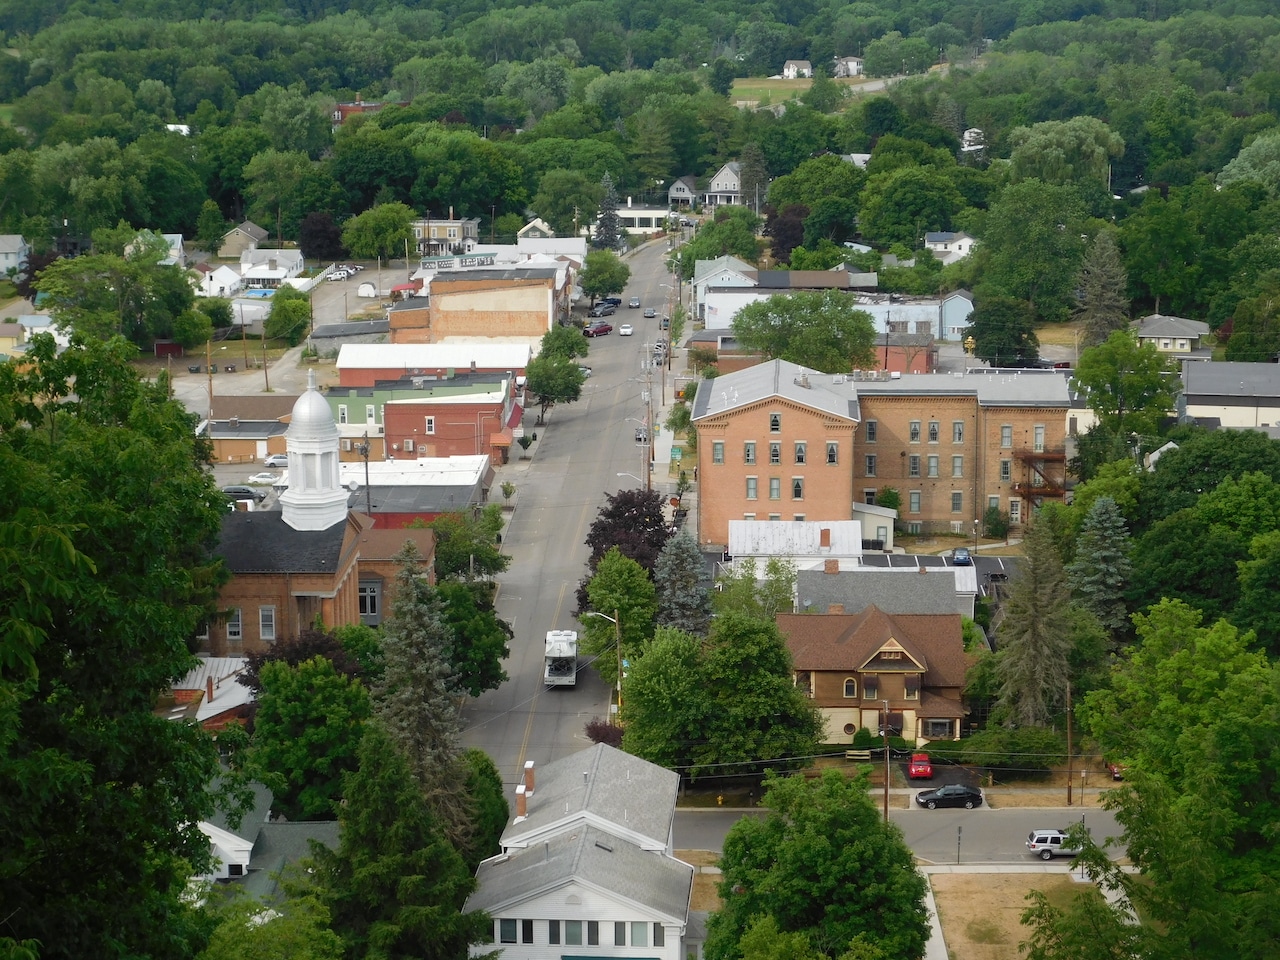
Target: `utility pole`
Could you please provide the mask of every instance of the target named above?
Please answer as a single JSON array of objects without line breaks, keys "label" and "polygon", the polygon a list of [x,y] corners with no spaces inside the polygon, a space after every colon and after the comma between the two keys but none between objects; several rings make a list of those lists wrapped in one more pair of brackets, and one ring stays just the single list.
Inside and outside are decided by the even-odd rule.
[{"label": "utility pole", "polygon": [[888,735],[889,729],[889,702],[887,699],[882,701],[884,709],[884,716],[882,730],[884,757],[884,788],[883,801],[885,822],[889,823],[889,801],[890,767]]},{"label": "utility pole", "polygon": [[614,620],[615,630],[615,645],[617,653],[617,689],[618,711],[620,716],[622,707],[622,695],[623,661],[621,645],[622,639],[620,621],[620,610],[616,607]]},{"label": "utility pole", "polygon": [[370,445],[367,429],[363,435],[362,442],[355,445],[355,449],[362,457],[364,461],[366,504],[366,513],[372,520],[371,496],[369,476],[369,465]]},{"label": "utility pole", "polygon": [[1066,685],[1067,750],[1067,805],[1071,807],[1073,803],[1072,790],[1072,760],[1073,738],[1071,690],[1071,684],[1068,678]]},{"label": "utility pole", "polygon": [[211,340],[207,340],[206,345],[206,361],[208,404],[209,435],[212,436],[212,426],[214,414],[213,371],[211,363]]}]

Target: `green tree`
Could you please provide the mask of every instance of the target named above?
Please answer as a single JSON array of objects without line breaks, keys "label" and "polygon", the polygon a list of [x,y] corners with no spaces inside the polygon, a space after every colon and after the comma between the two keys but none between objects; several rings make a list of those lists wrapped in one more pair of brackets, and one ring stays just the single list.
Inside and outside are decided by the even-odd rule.
[{"label": "green tree", "polygon": [[998,630],[997,675],[1001,683],[999,702],[1013,724],[1021,726],[1044,726],[1064,704],[1069,674],[1069,637],[1067,616],[1070,593],[1060,558],[1046,527],[1033,522],[1024,540],[1026,560],[1020,573],[1011,583],[1006,614]]},{"label": "green tree", "polygon": [[1156,190],[1147,194],[1142,205],[1121,224],[1120,237],[1130,281],[1154,301],[1154,313],[1160,313],[1162,301],[1167,299],[1175,310],[1194,294],[1199,278],[1198,260],[1201,248],[1194,224],[1177,195],[1172,193],[1166,201]]},{"label": "green tree", "polygon": [[1280,131],[1270,130],[1261,134],[1241,149],[1237,155],[1222,170],[1218,176],[1218,182],[1225,185],[1244,180],[1260,183],[1274,195],[1280,186]]},{"label": "green tree", "polygon": [[209,843],[196,825],[211,816],[219,797],[207,788],[219,771],[215,744],[198,725],[172,722],[153,712],[158,696],[195,664],[186,644],[212,609],[224,574],[212,554],[223,513],[205,465],[209,448],[193,431],[194,419],[168,397],[167,382],[143,383],[130,363],[137,351],[123,340],[102,342],[77,339],[60,351],[49,334],[32,337],[22,365],[0,365],[0,468],[8,503],[0,523],[0,557],[9,573],[0,589],[0,847],[5,851],[0,883],[7,938],[37,942],[43,958],[103,956],[124,951],[136,956],[191,955],[201,934],[186,894],[191,874],[209,865]]},{"label": "green tree", "polygon": [[250,214],[269,223],[275,222],[276,242],[283,240],[285,221],[296,223],[304,211],[296,208],[301,184],[305,182],[311,171],[311,162],[304,153],[269,149],[253,156],[244,168],[245,192],[250,201]]},{"label": "green tree", "polygon": [[359,960],[451,960],[466,953],[469,944],[481,942],[492,925],[485,913],[462,914],[461,909],[476,884],[464,860],[450,843],[393,739],[376,724],[371,724],[360,746],[358,768],[345,778],[343,793],[346,802],[339,809],[340,845],[337,851],[316,850],[313,880],[316,895],[330,910],[332,929],[344,939],[347,957]]},{"label": "green tree", "polygon": [[502,778],[493,760],[482,750],[471,748],[464,751],[463,760],[467,767],[466,789],[472,804],[472,830],[469,844],[463,852],[469,869],[473,872],[480,861],[500,852],[500,839],[511,815]]},{"label": "green tree", "polygon": [[[48,298],[47,303],[55,322],[62,330],[100,339],[123,335],[139,346],[148,345],[157,336],[167,336],[171,331],[174,318],[193,306],[194,297],[190,285],[177,267],[151,264],[110,254],[94,254],[57,260],[40,272],[37,288]],[[179,284],[166,283],[175,277]]]},{"label": "green tree", "polygon": [[598,208],[598,216],[594,227],[592,244],[599,249],[612,251],[617,249],[622,239],[622,230],[617,210],[619,203],[618,196],[612,176],[606,172],[601,181],[601,197]]},{"label": "green tree", "polygon": [[335,223],[331,214],[327,212],[311,212],[304,217],[299,225],[298,238],[298,247],[307,259],[314,261],[337,260],[343,258],[345,250],[342,244],[341,228]]},{"label": "green tree", "polygon": [[261,902],[247,896],[239,896],[216,910],[217,923],[204,950],[198,954],[196,960],[243,960],[249,956],[257,960],[342,960],[344,953],[342,939],[329,928],[329,911],[312,896],[304,895],[277,900],[268,912]]},{"label": "green tree", "polygon": [[1077,116],[1065,121],[1052,120],[1034,124],[1030,127],[1015,127],[1007,136],[1012,149],[1010,160],[1011,172],[1015,180],[1037,179],[1045,183],[1086,185],[1093,192],[1105,190],[1109,187],[1111,163],[1124,155],[1125,144],[1123,138],[1102,121],[1090,116]]},{"label": "green tree", "polygon": [[576,402],[581,396],[585,375],[578,365],[566,357],[540,355],[529,362],[526,374],[526,386],[530,393],[537,397],[540,409],[537,423],[542,425],[549,410],[554,404]]},{"label": "green tree", "polygon": [[1229,477],[1240,477],[1249,472],[1259,472],[1280,483],[1280,444],[1258,431],[1190,428],[1173,432],[1170,437],[1179,446],[1168,451],[1157,461],[1155,469],[1143,475],[1139,500],[1140,526],[1144,530],[1156,522],[1185,508],[1196,506],[1202,494],[1220,484]]},{"label": "green tree", "polygon": [[824,198],[833,198],[856,203],[866,182],[866,173],[859,167],[842,159],[838,155],[829,153],[805,160],[789,173],[775,178],[768,186],[768,203],[779,210],[791,205],[800,205],[811,208]]},{"label": "green tree", "polygon": [[848,88],[835,82],[830,76],[821,69],[816,69],[810,87],[801,96],[801,100],[808,108],[824,113],[831,113],[837,111],[848,97]]},{"label": "green tree", "polygon": [[172,332],[173,337],[184,349],[191,349],[210,340],[213,334],[214,326],[208,315],[198,310],[189,310],[174,318]]},{"label": "green tree", "polygon": [[354,257],[369,259],[380,257],[388,259],[403,256],[406,241],[412,245],[416,243],[410,226],[415,214],[409,207],[401,203],[383,203],[345,221],[342,232],[342,242]]},{"label": "green tree", "polygon": [[574,326],[556,324],[540,340],[539,357],[557,357],[569,360],[587,356],[589,351],[589,340]]},{"label": "green tree", "polygon": [[1088,347],[1104,342],[1111,333],[1126,328],[1128,324],[1129,301],[1126,293],[1128,281],[1121,256],[1112,232],[1104,230],[1097,235],[1087,250],[1077,278],[1073,318],[1083,325],[1082,346]]},{"label": "green tree", "polygon": [[707,260],[726,255],[732,255],[753,263],[760,259],[761,247],[757,235],[760,219],[746,207],[720,207],[716,212],[713,221],[700,227],[692,240],[681,247],[679,255],[680,271],[685,282],[692,279],[697,260]]},{"label": "green tree", "polygon": [[643,643],[653,635],[657,604],[655,588],[646,570],[634,560],[626,556],[616,547],[612,547],[600,560],[586,588],[590,609],[620,621],[616,625],[598,617],[582,617],[583,633],[582,651],[594,659],[594,664],[605,683],[611,686],[618,682],[616,642],[621,635],[621,654],[624,659],[633,658],[639,654]]},{"label": "green tree", "polygon": [[760,215],[761,207],[768,195],[769,181],[764,154],[758,143],[749,142],[744,144],[739,156],[739,173],[740,193],[743,205]]},{"label": "green tree", "polygon": [[499,550],[498,535],[502,526],[501,507],[496,503],[487,505],[478,512],[457,512],[441,514],[428,523],[435,535],[435,568],[437,579],[441,582],[454,579],[469,580],[476,576],[489,578],[508,569],[511,560]]},{"label": "green tree", "polygon": [[1274,657],[1280,649],[1280,605],[1277,601],[1277,591],[1280,587],[1280,531],[1274,530],[1267,532],[1259,532],[1250,543],[1248,560],[1239,562],[1238,573],[1240,593],[1231,616],[1232,622],[1241,628],[1251,630],[1255,633],[1258,645]]},{"label": "green tree", "polygon": [[276,290],[272,298],[271,310],[264,324],[264,335],[271,339],[280,339],[295,347],[306,335],[311,319],[311,303],[309,294],[288,285],[284,285]]},{"label": "green tree", "polygon": [[1128,619],[1124,601],[1124,590],[1131,573],[1129,557],[1130,541],[1124,518],[1114,500],[1104,496],[1094,500],[1087,513],[1076,542],[1075,558],[1065,567],[1070,587],[1082,604],[1095,615],[1102,626],[1114,637],[1127,631]]},{"label": "green tree", "polygon": [[792,611],[798,569],[794,562],[785,558],[773,557],[768,560],[763,571],[759,571],[753,558],[736,561],[731,569],[717,580],[718,591],[712,596],[717,617],[736,610],[761,619],[772,620],[779,613]]},{"label": "green tree", "polygon": [[216,253],[221,245],[223,237],[227,231],[228,224],[216,202],[208,198],[203,203],[197,220],[195,242],[202,249],[211,253]]},{"label": "green tree", "polygon": [[949,229],[952,217],[964,207],[964,200],[950,177],[942,170],[913,166],[900,168],[869,178],[862,196],[860,222],[863,234],[870,242],[887,247],[898,242],[914,249],[923,246],[924,233]]},{"label": "green tree", "polygon": [[1274,745],[1280,733],[1280,677],[1265,653],[1251,648],[1251,637],[1224,620],[1203,627],[1200,613],[1177,601],[1165,601],[1136,619],[1138,641],[1131,656],[1116,663],[1108,689],[1091,692],[1080,712],[1081,724],[1107,755],[1121,758],[1129,765],[1125,785],[1110,801],[1124,832],[1122,842],[1138,873],[1128,875],[1104,857],[1092,857],[1089,869],[1119,896],[1116,911],[1131,909],[1144,920],[1135,930],[1138,956],[1191,956],[1211,958],[1267,957],[1272,922],[1262,905],[1274,895],[1273,846],[1268,840],[1276,803],[1268,787],[1278,775]]},{"label": "green tree", "polygon": [[470,836],[469,799],[465,791],[466,768],[461,758],[458,694],[461,682],[454,666],[456,635],[447,620],[439,595],[423,576],[421,556],[409,541],[395,557],[399,566],[388,618],[383,622],[382,673],[372,687],[373,712],[381,729],[398,748],[445,836],[458,848],[464,848]]},{"label": "green tree", "polygon": [[1112,332],[1105,342],[1082,352],[1074,379],[1086,402],[1104,428],[1122,437],[1132,434],[1151,435],[1156,433],[1159,422],[1173,407],[1173,394],[1168,382],[1167,362],[1150,343],[1140,344],[1135,334],[1127,329]]},{"label": "green tree", "polygon": [[1126,592],[1131,607],[1140,610],[1156,605],[1163,599],[1178,599],[1212,619],[1229,615],[1239,598],[1239,587],[1235,572],[1237,564],[1247,559],[1249,537],[1223,525],[1211,523],[1196,509],[1186,508],[1156,522],[1135,542],[1131,553],[1132,575]]},{"label": "green tree", "polygon": [[1039,346],[1034,327],[1034,318],[1028,305],[1023,300],[984,291],[977,295],[970,318],[970,334],[974,340],[974,355],[996,367],[1023,367],[1031,365],[1038,356]]},{"label": "green tree", "polygon": [[985,265],[983,283],[1006,295],[1027,302],[1038,321],[1057,321],[1066,319],[1070,311],[1077,273],[1085,249],[1081,237],[1085,211],[1078,192],[1072,186],[1048,184],[1035,178],[1011,184],[1004,189],[989,210],[981,238]]},{"label": "green tree", "polygon": [[1257,295],[1239,300],[1235,306],[1231,336],[1227,343],[1226,360],[1234,362],[1273,362],[1280,352],[1280,271],[1272,271],[1260,278]]},{"label": "green tree", "polygon": [[659,555],[653,571],[653,578],[657,588],[658,605],[657,624],[697,635],[705,635],[710,624],[711,616],[710,594],[706,584],[706,564],[696,542],[690,534],[683,532],[668,540]]},{"label": "green tree", "polygon": [[621,261],[612,248],[606,247],[587,254],[579,280],[583,293],[590,297],[593,303],[599,298],[619,293],[624,289],[631,276],[630,267]]},{"label": "green tree", "polygon": [[868,792],[865,776],[849,780],[839,771],[827,771],[819,778],[768,776],[762,805],[768,811],[764,819],[743,818],[729,830],[720,862],[722,909],[710,916],[706,949],[709,960],[731,960],[744,954],[742,942],[759,916],[769,917],[784,934],[804,934],[820,955],[836,957],[853,944],[876,946],[887,957],[921,957],[929,935],[925,881],[914,868],[912,856],[897,826],[885,822]]},{"label": "green tree", "polygon": [[580,228],[588,224],[591,212],[597,210],[603,195],[599,183],[580,170],[550,169],[543,173],[538,182],[538,189],[531,201],[532,210],[551,225],[558,236],[577,236]]},{"label": "green tree", "polygon": [[317,656],[294,667],[280,661],[264,663],[258,674],[262,690],[258,700],[248,768],[273,790],[275,807],[289,819],[332,819],[341,796],[342,775],[355,768],[357,751],[370,711],[369,694],[358,680],[339,675],[330,661]]},{"label": "green tree", "polygon": [[626,723],[622,746],[627,752],[670,769],[681,769],[689,763],[693,745],[703,739],[698,720],[707,708],[711,693],[702,683],[703,638],[669,627],[659,626],[651,639],[644,642],[639,656],[627,672],[625,698],[623,707]]},{"label": "green tree", "polygon": [[750,304],[738,312],[733,321],[733,334],[746,349],[762,353],[768,358],[779,358],[824,373],[846,373],[855,367],[871,365],[874,361],[875,330],[870,314],[855,308],[850,298],[836,291],[815,291],[774,295],[763,301]]},{"label": "green tree", "polygon": [[443,618],[454,633],[451,649],[451,664],[460,687],[474,698],[486,690],[495,689],[509,679],[501,663],[509,654],[509,643],[513,635],[509,624],[498,618],[491,599],[492,595],[488,584],[467,584],[456,582],[443,582],[437,591],[444,604]]}]

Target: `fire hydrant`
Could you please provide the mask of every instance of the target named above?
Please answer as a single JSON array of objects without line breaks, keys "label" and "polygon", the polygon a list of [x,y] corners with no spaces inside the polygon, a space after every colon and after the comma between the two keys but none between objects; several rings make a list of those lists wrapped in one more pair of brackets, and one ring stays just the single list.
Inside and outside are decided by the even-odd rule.
[{"label": "fire hydrant", "polygon": [[724,799],[723,795],[717,795],[717,804],[721,806],[723,805]]}]

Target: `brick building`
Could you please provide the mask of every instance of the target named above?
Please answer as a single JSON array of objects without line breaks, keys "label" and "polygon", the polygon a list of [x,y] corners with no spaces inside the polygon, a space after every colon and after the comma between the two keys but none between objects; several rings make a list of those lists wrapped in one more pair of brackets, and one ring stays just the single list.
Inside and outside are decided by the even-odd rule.
[{"label": "brick building", "polygon": [[389,314],[392,344],[437,343],[451,337],[499,337],[540,338],[559,320],[568,317],[571,304],[569,271],[550,267],[511,269],[483,269],[437,273],[430,281],[429,296],[411,298],[393,306]]},{"label": "brick building", "polygon": [[906,532],[970,532],[990,505],[1007,512],[1014,523],[1021,523],[1032,506],[1063,495],[1065,488],[1065,432],[1071,401],[1062,371],[986,370],[961,374],[899,375],[877,371],[846,376],[820,374],[779,359],[716,378],[698,390],[691,417],[698,433],[699,541],[704,547],[725,548],[730,519],[853,520],[853,501],[874,504],[879,490],[887,485],[900,493],[899,521]]},{"label": "brick building", "polygon": [[430,574],[435,551],[431,530],[375,530],[372,518],[348,509],[349,490],[342,485],[338,457],[339,435],[327,402],[316,389],[312,371],[308,390],[294,404],[286,437],[289,485],[280,498],[280,511],[229,512],[224,519],[218,551],[233,577],[219,593],[220,616],[206,627],[202,645],[219,656],[237,655],[298,633],[318,619],[328,626],[380,622],[387,589],[398,571],[393,558],[407,540],[414,542]]},{"label": "brick building", "polygon": [[336,363],[340,384],[345,387],[372,387],[376,382],[415,378],[431,380],[447,379],[464,372],[475,374],[511,373],[520,378],[525,373],[533,351],[528,343],[473,342],[458,342],[423,344],[347,343],[342,345]]}]

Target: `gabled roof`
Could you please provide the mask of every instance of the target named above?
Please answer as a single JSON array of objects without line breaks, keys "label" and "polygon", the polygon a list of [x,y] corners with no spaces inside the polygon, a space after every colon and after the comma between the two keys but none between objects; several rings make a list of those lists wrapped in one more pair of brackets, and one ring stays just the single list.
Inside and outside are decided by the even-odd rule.
[{"label": "gabled roof", "polygon": [[1210,325],[1204,322],[1173,316],[1154,314],[1135,321],[1131,324],[1140,338],[1183,338],[1194,339],[1206,336],[1210,333]]},{"label": "gabled roof", "polygon": [[683,184],[690,192],[697,193],[697,178],[692,175],[686,175],[677,178],[673,181],[668,190],[678,185]]},{"label": "gabled roof", "polygon": [[501,838],[504,849],[528,846],[585,821],[650,850],[665,850],[671,835],[679,778],[676,773],[604,744],[600,744],[550,763],[537,771],[536,790],[527,803],[527,816],[510,824]]},{"label": "gabled roof", "polygon": [[312,840],[334,851],[338,848],[340,840],[340,825],[338,821],[308,821],[304,822],[270,822],[262,824],[253,847],[248,873],[239,883],[250,895],[261,901],[272,901],[282,894],[280,876],[285,868],[313,855]]},{"label": "gabled roof", "polygon": [[663,919],[683,925],[687,919],[693,874],[692,866],[658,852],[644,850],[592,825],[556,835],[531,847],[515,850],[482,862],[476,872],[477,889],[467,900],[465,911],[486,910],[493,914],[570,885],[581,885],[655,915],[654,920]]},{"label": "gabled roof", "polygon": [[[195,712],[195,719],[201,722],[248,704],[254,700],[253,690],[237,681],[247,668],[247,660],[243,657],[201,657],[199,665],[173,684],[173,690],[197,691],[201,696]],[[213,692],[212,699],[207,695],[211,681]]]},{"label": "gabled roof", "polygon": [[261,241],[267,238],[268,232],[256,224],[251,221],[247,220],[228,230],[224,235],[224,238],[237,231],[237,230],[249,236],[256,241]]},{"label": "gabled roof", "polygon": [[924,239],[926,243],[948,243],[962,238],[967,239],[973,239],[971,235],[963,232],[926,232]]},{"label": "gabled roof", "polygon": [[695,269],[692,283],[697,284],[702,282],[709,276],[727,270],[744,274],[754,273],[755,269],[751,264],[731,255],[724,255],[711,260],[700,260],[695,262]]},{"label": "gabled roof", "polygon": [[27,247],[27,243],[21,235],[9,234],[0,234],[0,253],[16,253],[20,252]]},{"label": "gabled roof", "polygon": [[872,605],[856,614],[779,614],[777,623],[791,653],[796,671],[858,671],[892,640],[915,662],[925,666],[923,682],[930,687],[963,685],[965,661],[960,614],[922,615],[889,615]]},{"label": "gabled roof", "polygon": [[804,368],[788,361],[775,359],[719,377],[701,387],[695,396],[692,419],[696,421],[772,398],[782,398],[851,421],[858,421],[860,417],[856,393],[847,383],[833,384],[831,376]]},{"label": "gabled roof", "polygon": [[768,289],[843,289],[849,286],[849,273],[826,270],[762,270],[757,273],[758,287]]}]

